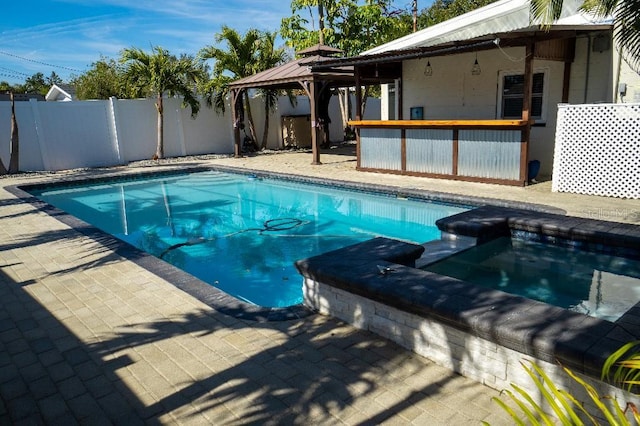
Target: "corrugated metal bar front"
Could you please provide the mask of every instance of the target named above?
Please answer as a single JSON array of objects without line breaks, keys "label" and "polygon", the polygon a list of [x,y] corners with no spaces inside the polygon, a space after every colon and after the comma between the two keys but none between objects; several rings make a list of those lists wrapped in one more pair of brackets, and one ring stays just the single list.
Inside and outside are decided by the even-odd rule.
[{"label": "corrugated metal bar front", "polygon": [[453,130],[447,129],[408,129],[406,132],[406,170],[412,172],[443,174],[449,175],[453,173]]},{"label": "corrugated metal bar front", "polygon": [[517,130],[459,130],[459,146],[458,175],[465,176],[500,179],[515,180],[519,179],[520,165],[521,131]]},{"label": "corrugated metal bar front", "polygon": [[401,142],[401,129],[388,129],[366,128],[360,130],[360,152],[361,156],[360,167],[365,168],[393,170],[401,170],[402,157]]}]

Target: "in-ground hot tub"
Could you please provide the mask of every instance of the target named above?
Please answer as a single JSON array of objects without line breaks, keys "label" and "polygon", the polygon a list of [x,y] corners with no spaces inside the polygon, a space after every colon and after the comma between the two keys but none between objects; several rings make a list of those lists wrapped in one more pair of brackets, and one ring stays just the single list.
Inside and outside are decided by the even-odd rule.
[{"label": "in-ground hot tub", "polygon": [[524,372],[521,363],[523,359],[534,360],[548,372],[557,384],[573,391],[589,407],[589,398],[558,367],[557,362],[592,380],[602,395],[613,395],[621,401],[640,401],[628,394],[598,380],[606,358],[626,343],[640,339],[640,305],[637,300],[614,321],[589,316],[528,298],[481,286],[459,279],[417,268],[416,263],[429,263],[453,254],[461,245],[464,249],[503,237],[537,240],[546,244],[566,244],[584,251],[602,253],[626,259],[636,265],[640,260],[640,227],[636,226],[513,209],[486,206],[439,220],[437,224],[443,234],[443,241],[423,247],[386,239],[377,239],[301,261],[296,264],[305,278],[304,302],[315,309],[386,337],[440,364],[497,389],[507,388],[512,383],[517,383],[535,395],[538,391]]}]

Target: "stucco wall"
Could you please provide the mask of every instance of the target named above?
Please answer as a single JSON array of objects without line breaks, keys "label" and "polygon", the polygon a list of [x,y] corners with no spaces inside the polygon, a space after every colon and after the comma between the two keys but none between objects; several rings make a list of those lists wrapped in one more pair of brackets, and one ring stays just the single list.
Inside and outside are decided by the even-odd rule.
[{"label": "stucco wall", "polygon": [[[410,107],[423,106],[425,119],[499,119],[499,94],[502,72],[524,72],[525,47],[477,52],[477,58],[481,69],[481,75],[472,75],[471,71],[476,55],[472,53],[429,58],[433,74],[428,77],[423,74],[428,59],[406,60],[403,65],[403,117],[410,117]],[[569,103],[585,103],[612,102],[617,88],[614,78],[617,62],[613,60],[614,52],[612,48],[601,51],[593,49],[593,40],[585,36],[577,39],[575,59],[571,66],[569,94]],[[534,60],[533,66],[534,72],[546,71],[544,94],[543,119],[538,121],[532,130],[529,157],[541,161],[540,175],[548,177],[552,173],[557,106],[562,100],[562,88],[565,64],[559,61]],[[620,81],[627,81],[627,99],[640,97],[640,78],[622,62]]]},{"label": "stucco wall", "polygon": [[[640,103],[640,73],[633,70],[625,60],[614,50],[613,55],[614,77],[614,102],[629,103]],[[622,96],[618,93],[619,83],[622,83],[626,85],[626,95]]]},{"label": "stucco wall", "polygon": [[585,37],[578,37],[576,41],[576,54],[571,70],[571,78],[569,90],[569,103],[574,104],[609,102],[613,102],[613,67],[612,60],[613,50],[610,46],[607,50],[600,52],[593,49],[593,38]]}]

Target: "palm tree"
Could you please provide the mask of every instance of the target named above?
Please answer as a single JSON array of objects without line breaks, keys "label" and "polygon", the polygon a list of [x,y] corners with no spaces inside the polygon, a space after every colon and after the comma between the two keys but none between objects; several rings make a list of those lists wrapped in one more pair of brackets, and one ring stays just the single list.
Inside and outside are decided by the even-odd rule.
[{"label": "palm tree", "polygon": [[[261,72],[285,63],[289,59],[284,48],[275,48],[275,40],[278,32],[271,32],[265,31],[262,34],[258,51],[257,63],[255,68],[255,72]],[[262,142],[260,148],[265,149],[267,145],[267,141],[269,129],[269,114],[274,110],[277,105],[277,100],[282,91],[265,89],[259,91],[264,100],[265,112],[265,118]],[[287,93],[292,104],[295,102],[295,98],[290,90]]]},{"label": "palm tree", "polygon": [[[580,10],[592,13],[599,17],[615,16],[614,25],[614,38],[616,39],[622,53],[629,60],[629,64],[637,70],[640,65],[640,0],[584,0]],[[531,0],[531,10],[533,17],[540,20],[544,26],[549,26],[555,20],[559,18],[562,10],[563,0]]]},{"label": "palm tree", "polygon": [[[214,60],[212,78],[202,88],[207,104],[214,106],[215,110],[224,113],[225,109],[225,102],[229,92],[228,86],[232,81],[253,75],[256,72],[261,35],[260,31],[250,28],[242,37],[236,30],[223,25],[221,32],[215,35],[215,43],[225,42],[227,50],[209,45],[200,50],[198,56],[203,60]],[[256,149],[258,148],[256,144],[257,138],[247,91],[244,91],[244,105],[249,126],[250,136]]]},{"label": "palm tree", "polygon": [[10,94],[11,106],[11,137],[10,154],[9,173],[18,173],[19,169],[19,137],[18,126],[16,118],[15,109],[15,103],[14,94],[12,91]]},{"label": "palm tree", "polygon": [[132,48],[124,49],[121,54],[120,62],[124,64],[124,77],[129,89],[134,97],[155,95],[157,99],[156,106],[158,114],[157,127],[157,146],[153,159],[164,158],[163,115],[163,97],[165,93],[169,96],[179,95],[183,97],[183,107],[189,106],[191,110],[191,116],[195,117],[199,110],[200,104],[195,95],[194,90],[203,73],[203,68],[192,57],[184,56],[177,58],[161,47],[154,46],[151,55],[138,48]]}]

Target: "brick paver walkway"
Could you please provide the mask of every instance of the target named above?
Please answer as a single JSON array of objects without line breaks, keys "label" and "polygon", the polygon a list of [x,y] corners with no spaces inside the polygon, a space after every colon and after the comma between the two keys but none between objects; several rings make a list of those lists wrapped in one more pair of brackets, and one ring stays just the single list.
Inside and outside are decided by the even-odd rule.
[{"label": "brick paver walkway", "polygon": [[[393,424],[442,425],[479,424],[482,420],[495,424],[512,424],[504,412],[491,399],[499,392],[457,375],[370,333],[362,332],[333,319],[316,315],[302,320],[264,323],[242,321],[219,313],[150,272],[116,254],[106,241],[89,238],[0,189],[0,424],[214,424],[218,425],[259,424]],[[17,180],[3,179],[1,185],[15,184]]]}]

